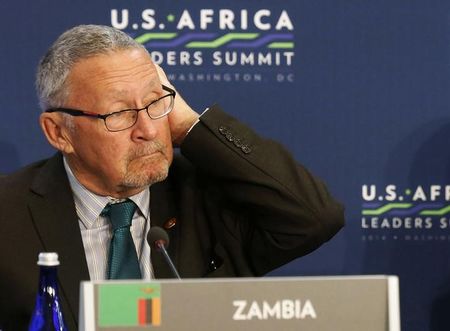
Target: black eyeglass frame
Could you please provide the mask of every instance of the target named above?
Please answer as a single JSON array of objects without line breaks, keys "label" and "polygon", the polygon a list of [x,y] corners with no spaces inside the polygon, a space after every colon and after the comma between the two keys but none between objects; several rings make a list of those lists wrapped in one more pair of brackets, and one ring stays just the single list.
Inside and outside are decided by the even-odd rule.
[{"label": "black eyeglass frame", "polygon": [[147,114],[151,119],[155,120],[164,117],[172,111],[173,106],[169,111],[157,116],[153,116],[148,112],[148,108],[153,104],[167,97],[172,96],[175,100],[176,91],[164,85],[161,85],[163,90],[167,91],[169,93],[153,101],[145,107],[138,109],[125,109],[118,111],[105,114],[98,114],[91,112],[76,109],[66,108],[49,108],[44,111],[48,113],[59,112],[68,114],[72,116],[82,116],[103,119],[106,129],[111,132],[117,132],[122,131],[128,129],[132,127],[137,123],[137,115],[134,123],[126,128],[118,130],[110,130],[106,124],[106,118],[121,113],[128,111],[135,111],[138,113],[143,110],[146,110]]}]

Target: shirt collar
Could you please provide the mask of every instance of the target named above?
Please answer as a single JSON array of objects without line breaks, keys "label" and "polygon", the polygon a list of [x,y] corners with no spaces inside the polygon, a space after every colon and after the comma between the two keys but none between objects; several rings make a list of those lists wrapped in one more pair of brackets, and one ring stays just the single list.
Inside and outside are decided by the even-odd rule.
[{"label": "shirt collar", "polygon": [[[79,182],[70,168],[65,157],[63,159],[65,168],[74,197],[74,200],[78,217],[85,227],[89,229],[93,227],[95,222],[98,218],[104,208],[108,203],[117,201],[118,200],[111,197],[98,195],[90,191]],[[128,197],[138,206],[138,211],[147,221],[149,215],[150,191],[148,187],[134,196]]]}]

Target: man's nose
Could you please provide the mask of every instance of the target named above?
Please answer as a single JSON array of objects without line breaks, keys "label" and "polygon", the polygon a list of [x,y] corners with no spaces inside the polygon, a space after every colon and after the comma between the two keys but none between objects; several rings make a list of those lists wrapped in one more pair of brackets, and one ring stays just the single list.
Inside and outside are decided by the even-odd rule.
[{"label": "man's nose", "polygon": [[136,123],[133,128],[133,132],[132,135],[133,139],[142,140],[150,140],[154,139],[157,135],[158,130],[155,121],[150,118],[148,114],[146,109],[142,109],[144,110],[139,111],[137,115],[138,117]]}]

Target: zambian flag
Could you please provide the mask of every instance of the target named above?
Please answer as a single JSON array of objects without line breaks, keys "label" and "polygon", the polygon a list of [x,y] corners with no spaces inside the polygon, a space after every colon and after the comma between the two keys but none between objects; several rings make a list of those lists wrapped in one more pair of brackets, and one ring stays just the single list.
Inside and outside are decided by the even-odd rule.
[{"label": "zambian flag", "polygon": [[140,326],[151,325],[160,325],[161,319],[161,315],[160,298],[154,298],[150,299],[138,299],[138,321]]},{"label": "zambian flag", "polygon": [[110,284],[106,283],[98,285],[98,318],[97,322],[99,327],[129,326],[159,326],[161,323],[161,291],[159,283],[127,284]]}]

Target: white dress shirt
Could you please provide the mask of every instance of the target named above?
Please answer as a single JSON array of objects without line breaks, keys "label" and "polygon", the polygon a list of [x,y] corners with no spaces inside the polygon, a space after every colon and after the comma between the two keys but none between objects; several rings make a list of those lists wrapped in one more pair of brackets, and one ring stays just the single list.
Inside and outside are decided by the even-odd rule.
[{"label": "white dress shirt", "polygon": [[[65,158],[64,159],[64,164],[73,194],[77,214],[90,277],[91,280],[102,280],[106,279],[109,250],[110,243],[112,236],[112,227],[108,218],[100,215],[102,211],[108,203],[118,200],[111,197],[100,196],[91,192],[82,185],[76,178],[72,172]],[[149,279],[153,278],[153,274],[150,261],[150,248],[146,240],[147,234],[150,228],[150,190],[148,188],[133,196],[129,197],[138,207],[135,212],[132,220],[132,224],[130,229],[135,246],[143,279]]]}]

